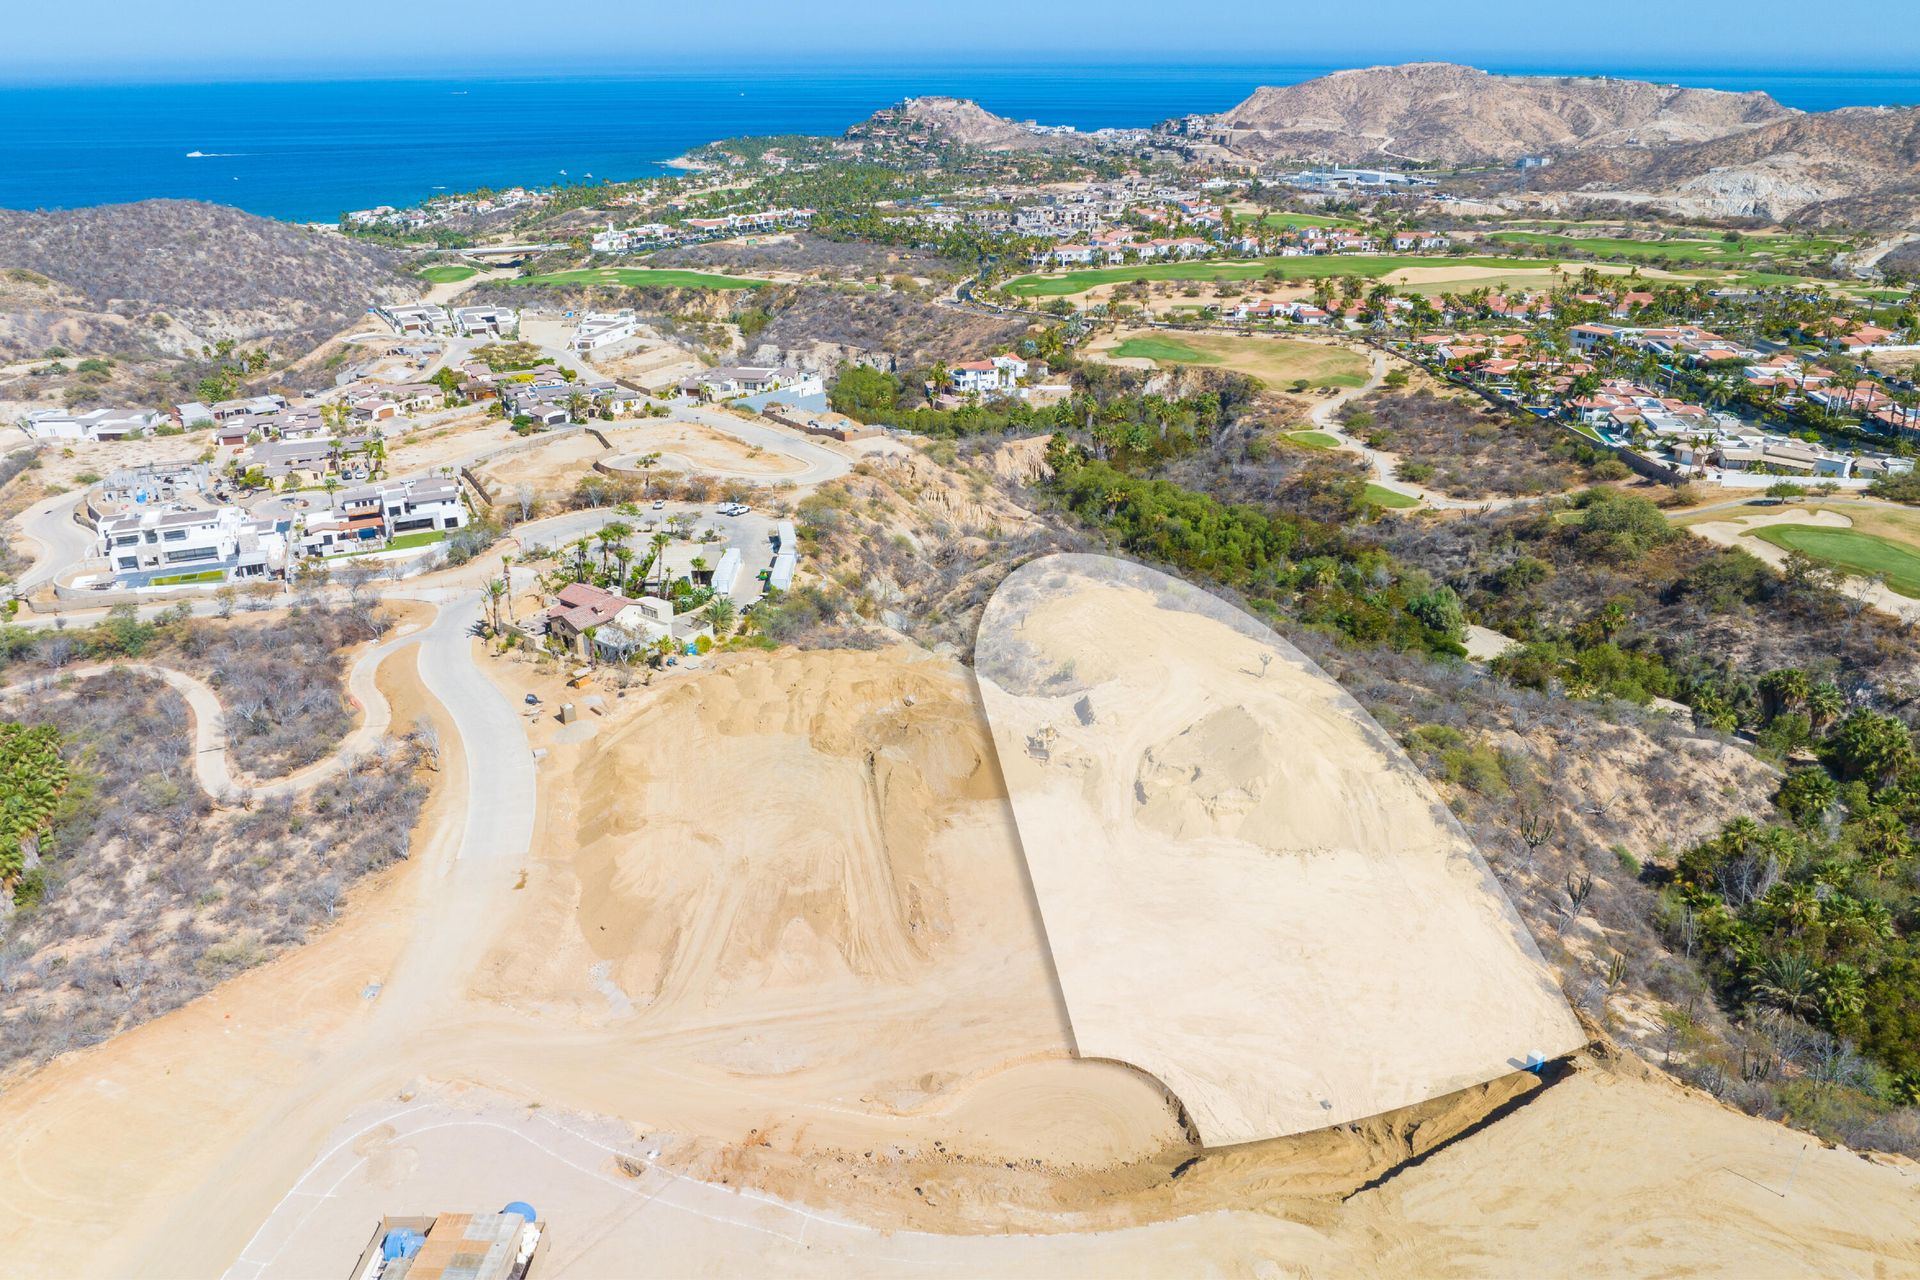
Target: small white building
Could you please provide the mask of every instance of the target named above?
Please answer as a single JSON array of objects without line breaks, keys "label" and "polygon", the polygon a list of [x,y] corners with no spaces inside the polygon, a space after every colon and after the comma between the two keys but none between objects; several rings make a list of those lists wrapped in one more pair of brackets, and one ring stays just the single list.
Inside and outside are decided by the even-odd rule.
[{"label": "small white building", "polygon": [[710,585],[716,596],[729,596],[735,588],[743,563],[740,551],[736,548],[729,547],[722,555],[714,570]]},{"label": "small white building", "polygon": [[797,552],[782,549],[774,558],[768,580],[768,587],[773,590],[785,591],[791,588],[797,565]]},{"label": "small white building", "polygon": [[634,336],[639,327],[638,319],[631,309],[612,312],[588,312],[582,317],[569,345],[571,350],[585,352],[608,346]]}]

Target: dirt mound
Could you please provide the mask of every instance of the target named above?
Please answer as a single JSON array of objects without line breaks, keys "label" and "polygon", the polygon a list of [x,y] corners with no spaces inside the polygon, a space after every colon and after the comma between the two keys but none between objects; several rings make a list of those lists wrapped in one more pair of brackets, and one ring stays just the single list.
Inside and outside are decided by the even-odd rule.
[{"label": "dirt mound", "polygon": [[[785,669],[769,662],[740,667],[667,697],[657,709],[610,739],[582,781],[582,791],[598,798],[581,821],[582,931],[630,995],[640,1000],[713,997],[712,986],[803,984],[831,971],[900,982],[916,973],[951,922],[929,845],[946,805],[992,796],[995,788],[977,718],[928,672],[874,667],[849,683],[826,661],[802,661]],[[752,803],[713,803],[715,775],[746,781]]]},{"label": "dirt mound", "polygon": [[1920,161],[1920,108],[1852,108],[1790,117],[1732,135],[1667,147],[1646,148],[1623,144],[1577,156],[1536,174],[1532,184],[1541,189],[1600,194],[1616,191],[1644,192],[1662,197],[1675,208],[1724,216],[1799,217],[1832,225],[1847,213],[1873,226],[1913,225],[1913,178]]}]

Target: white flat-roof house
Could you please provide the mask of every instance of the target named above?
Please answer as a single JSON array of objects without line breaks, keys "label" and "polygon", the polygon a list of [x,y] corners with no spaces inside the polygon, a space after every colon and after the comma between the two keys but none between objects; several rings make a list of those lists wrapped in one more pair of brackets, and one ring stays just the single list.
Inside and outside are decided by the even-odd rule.
[{"label": "white flat-roof house", "polygon": [[213,422],[217,423],[250,416],[273,414],[288,408],[287,398],[277,394],[265,394],[215,402],[208,410]]},{"label": "white flat-roof house", "polygon": [[170,413],[176,424],[184,428],[210,425],[214,421],[211,408],[202,402],[194,401],[174,405]]},{"label": "white flat-roof house", "polygon": [[638,330],[638,320],[634,312],[629,309],[612,312],[587,312],[581,319],[574,335],[569,343],[570,349],[583,352],[590,351],[622,341],[633,336]]},{"label": "white flat-roof house", "polygon": [[445,309],[435,304],[417,303],[375,307],[374,312],[393,329],[396,334],[403,336],[429,336],[446,332],[449,324],[449,316]]},{"label": "white flat-roof house", "polygon": [[407,533],[454,530],[468,523],[468,514],[455,481],[441,477],[374,483],[335,494],[330,510],[308,516],[300,545],[304,554],[326,556],[366,547],[372,540],[393,538]]},{"label": "white flat-roof house", "polygon": [[124,408],[103,408],[80,412],[71,412],[47,409],[30,412],[19,422],[23,432],[36,439],[61,439],[112,440],[150,431],[168,421],[168,416],[152,410]]},{"label": "white flat-roof house", "polygon": [[98,553],[108,560],[115,581],[124,586],[170,585],[167,579],[218,572],[222,581],[262,577],[285,571],[286,543],[283,529],[273,520],[255,519],[239,507],[225,506],[211,509],[161,507],[142,509],[102,520],[98,528]]},{"label": "white flat-roof house", "polygon": [[464,337],[508,337],[518,334],[520,313],[509,307],[475,305],[454,308],[451,314],[451,323],[455,332]]},{"label": "white flat-roof house", "polygon": [[439,408],[445,404],[445,390],[433,383],[371,385],[365,392],[352,396],[348,401],[356,418],[375,421],[389,419]]},{"label": "white flat-roof house", "polygon": [[796,395],[818,394],[823,388],[819,377],[803,375],[797,370],[785,367],[741,366],[723,366],[710,369],[680,384],[682,391],[713,400],[723,400],[781,390],[790,390]]}]

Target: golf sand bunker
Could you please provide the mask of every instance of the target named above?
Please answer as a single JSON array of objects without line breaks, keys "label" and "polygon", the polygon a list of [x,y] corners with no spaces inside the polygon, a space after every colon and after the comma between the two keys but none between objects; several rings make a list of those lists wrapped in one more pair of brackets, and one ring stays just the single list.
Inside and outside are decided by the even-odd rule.
[{"label": "golf sand bunker", "polygon": [[1214,597],[1164,574],[1100,556],[1060,555],[1033,562],[1007,578],[985,610],[976,648],[976,671],[1080,1056],[1125,1061],[1157,1077],[1180,1099],[1205,1146],[1277,1137],[1368,1117],[1467,1087],[1577,1048],[1585,1039],[1522,924],[1462,829],[1397,746],[1338,685],[1269,628]]}]

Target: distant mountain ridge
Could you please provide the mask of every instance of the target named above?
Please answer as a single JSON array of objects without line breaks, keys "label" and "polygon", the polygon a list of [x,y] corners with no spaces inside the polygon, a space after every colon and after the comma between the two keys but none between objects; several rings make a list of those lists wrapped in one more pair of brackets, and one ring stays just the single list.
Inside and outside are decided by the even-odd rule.
[{"label": "distant mountain ridge", "polygon": [[[1240,164],[1282,161],[1388,167],[1416,164],[1505,166],[1532,155],[1554,162],[1527,175],[1528,189],[1578,199],[1652,205],[1695,216],[1752,217],[1865,227],[1920,227],[1920,109],[1854,107],[1811,113],[1786,107],[1765,93],[1699,89],[1598,76],[1502,76],[1457,64],[1428,62],[1340,71],[1292,85],[1260,87],[1230,110],[1169,120],[1153,130],[1156,137],[1198,159]],[[1003,151],[1089,146],[1089,135],[1040,134],[962,98],[916,98],[877,114],[848,136],[886,136]]]},{"label": "distant mountain ridge", "polygon": [[1695,89],[1602,77],[1504,76],[1450,63],[1415,63],[1343,71],[1292,85],[1260,88],[1236,107],[1200,121],[1221,133],[1231,149],[1254,158],[1324,159],[1353,164],[1378,155],[1439,163],[1510,162],[1522,156],[1634,143],[1656,147],[1717,137],[1799,115],[1764,93]]}]

